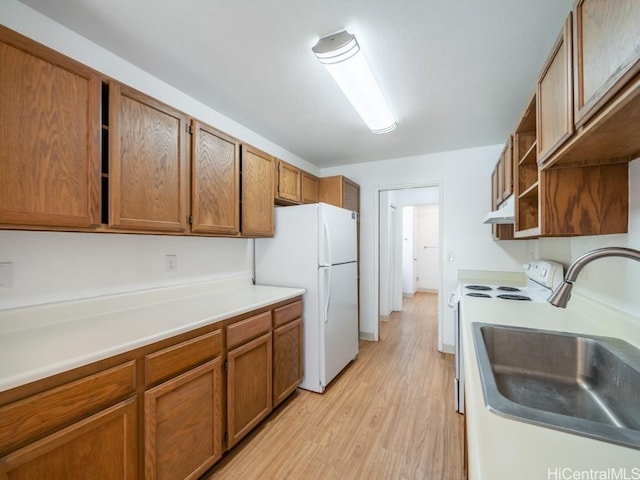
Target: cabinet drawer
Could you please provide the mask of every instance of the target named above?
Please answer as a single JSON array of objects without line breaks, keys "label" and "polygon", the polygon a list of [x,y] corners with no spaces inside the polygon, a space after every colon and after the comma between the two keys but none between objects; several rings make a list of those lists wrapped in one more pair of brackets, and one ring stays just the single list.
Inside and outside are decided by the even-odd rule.
[{"label": "cabinet drawer", "polygon": [[206,334],[150,354],[145,356],[145,385],[148,386],[164,380],[183,372],[208,360],[216,357],[222,355],[222,330],[216,330],[216,331]]},{"label": "cabinet drawer", "polygon": [[125,398],[135,391],[135,360],[120,365],[72,382],[8,404],[0,407],[0,453],[5,453],[18,446],[42,436],[98,410]]},{"label": "cabinet drawer", "polygon": [[227,326],[227,348],[231,349],[265,333],[271,329],[271,325],[272,319],[270,311],[246,319]]},{"label": "cabinet drawer", "polygon": [[274,329],[293,320],[302,316],[302,301],[298,301],[281,307],[274,310]]}]

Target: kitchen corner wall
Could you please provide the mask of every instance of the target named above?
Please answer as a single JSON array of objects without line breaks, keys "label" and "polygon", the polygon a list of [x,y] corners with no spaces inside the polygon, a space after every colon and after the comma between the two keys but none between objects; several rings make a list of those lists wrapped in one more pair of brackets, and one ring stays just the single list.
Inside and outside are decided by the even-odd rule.
[{"label": "kitchen corner wall", "polygon": [[[527,257],[551,259],[564,264],[566,269],[576,258],[589,251],[600,247],[616,246],[640,249],[640,157],[629,164],[629,219],[628,234],[574,237],[570,238],[544,238],[527,242]],[[582,271],[575,285],[575,291],[617,309],[632,315],[640,320],[640,263],[631,260],[618,258],[604,258],[592,262]],[[571,301],[567,307],[571,309]]]},{"label": "kitchen corner wall", "polygon": [[[442,207],[443,223],[441,253],[443,260],[442,283],[440,287],[439,310],[439,349],[451,350],[453,343],[453,317],[446,305],[449,294],[456,286],[458,269],[481,269],[519,271],[526,256],[526,241],[492,241],[491,226],[482,223],[483,216],[490,210],[491,171],[498,160],[503,144],[483,147],[323,169],[322,176],[342,174],[360,184],[361,244],[360,276],[361,280],[361,334],[363,338],[378,339],[378,249],[377,240],[378,218],[378,191],[383,190],[428,186],[439,184],[442,191]],[[453,254],[454,260],[448,263],[449,252]]]}]

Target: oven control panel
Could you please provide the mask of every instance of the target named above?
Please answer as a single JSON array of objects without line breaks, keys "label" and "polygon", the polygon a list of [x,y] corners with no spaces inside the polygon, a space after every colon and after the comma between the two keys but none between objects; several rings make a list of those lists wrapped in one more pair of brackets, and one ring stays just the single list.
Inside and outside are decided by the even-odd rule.
[{"label": "oven control panel", "polygon": [[530,263],[523,265],[524,271],[530,279],[548,288],[553,289],[564,279],[564,270],[562,264],[548,260],[533,260]]}]

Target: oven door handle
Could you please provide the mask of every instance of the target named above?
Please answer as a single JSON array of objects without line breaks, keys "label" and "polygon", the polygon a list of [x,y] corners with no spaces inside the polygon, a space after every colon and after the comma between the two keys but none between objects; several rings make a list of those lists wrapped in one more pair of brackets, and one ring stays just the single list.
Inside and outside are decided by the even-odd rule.
[{"label": "oven door handle", "polygon": [[453,309],[456,308],[456,303],[458,302],[454,302],[454,300],[456,296],[456,292],[455,291],[451,293],[448,302],[448,306]]}]

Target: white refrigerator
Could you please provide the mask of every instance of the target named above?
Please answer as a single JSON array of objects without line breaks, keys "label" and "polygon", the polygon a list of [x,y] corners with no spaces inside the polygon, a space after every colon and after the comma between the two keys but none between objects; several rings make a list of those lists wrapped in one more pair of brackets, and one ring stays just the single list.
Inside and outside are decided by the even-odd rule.
[{"label": "white refrigerator", "polygon": [[275,233],[273,238],[255,239],[255,279],[257,284],[304,288],[303,333],[304,373],[301,388],[321,393],[326,387],[358,354],[357,256],[357,220],[355,212],[322,203],[275,208]]}]

